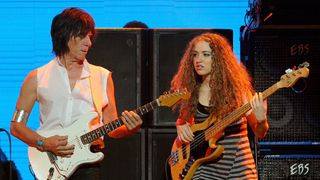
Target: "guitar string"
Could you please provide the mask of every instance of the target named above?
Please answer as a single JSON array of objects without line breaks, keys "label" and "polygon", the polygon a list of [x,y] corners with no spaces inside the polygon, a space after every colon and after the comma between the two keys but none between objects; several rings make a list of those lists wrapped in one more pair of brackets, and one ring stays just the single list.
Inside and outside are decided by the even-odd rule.
[{"label": "guitar string", "polygon": [[[232,122],[235,118],[242,115],[244,110],[241,109],[249,109],[246,107],[250,104],[245,104],[245,105],[241,107],[238,111],[234,111],[236,112],[230,114],[220,121],[215,125],[212,125],[207,129],[199,134],[190,144],[190,148],[191,150],[195,149],[198,145],[202,144],[202,143],[207,140],[205,139],[206,133],[209,137],[213,135],[211,134],[215,134],[218,132],[223,130],[225,126],[226,126]],[[187,147],[185,146],[183,146],[182,148],[184,152],[185,151]],[[231,122],[229,122],[230,120]]]},{"label": "guitar string", "polygon": [[[250,110],[251,105],[248,103],[239,108],[239,109],[233,112],[217,123],[217,125],[213,126],[215,125],[210,126],[209,128],[202,132],[197,136],[196,136],[195,140],[190,143],[190,148],[191,150],[195,149],[198,145],[202,144],[205,140],[205,135],[208,134],[211,136],[213,136],[209,134],[214,134],[217,132],[219,132],[218,129],[222,129],[219,131],[221,131],[226,127],[223,127],[231,123],[236,117],[240,116],[249,110]],[[278,89],[276,86],[277,83],[266,89],[263,93],[263,97],[264,99],[273,93]],[[183,153],[184,151],[185,153],[187,146],[183,146],[182,149]],[[175,152],[177,153],[181,148],[178,148]]]}]

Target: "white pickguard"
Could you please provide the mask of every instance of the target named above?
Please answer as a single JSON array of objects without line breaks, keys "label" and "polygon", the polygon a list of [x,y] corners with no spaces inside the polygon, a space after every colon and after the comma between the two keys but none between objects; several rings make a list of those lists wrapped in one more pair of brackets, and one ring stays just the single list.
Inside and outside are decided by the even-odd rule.
[{"label": "white pickguard", "polygon": [[89,127],[89,123],[92,119],[96,118],[97,114],[95,113],[88,113],[82,117],[70,126],[64,129],[51,131],[39,132],[38,133],[45,137],[56,135],[68,135],[68,144],[75,144],[74,154],[69,158],[63,158],[59,156],[53,156],[57,158],[56,159],[53,164],[50,160],[47,152],[42,152],[33,147],[28,147],[28,155],[30,164],[35,175],[39,180],[48,179],[50,173],[48,172],[53,169],[53,173],[51,179],[56,180],[65,179],[71,176],[75,171],[79,165],[86,163],[91,163],[99,161],[103,159],[104,155],[100,152],[96,153],[92,153],[90,150],[90,144],[86,144],[84,145],[81,141],[80,136],[90,131]]}]

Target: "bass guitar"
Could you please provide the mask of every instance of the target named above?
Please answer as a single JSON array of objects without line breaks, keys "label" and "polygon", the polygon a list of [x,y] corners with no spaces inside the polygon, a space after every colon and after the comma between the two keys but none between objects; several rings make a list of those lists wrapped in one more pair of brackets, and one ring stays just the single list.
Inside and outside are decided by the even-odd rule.
[{"label": "bass guitar", "polygon": [[[218,139],[222,136],[225,128],[237,120],[247,112],[251,109],[250,102],[245,104],[221,119],[210,115],[204,122],[192,125],[191,129],[195,136],[194,140],[188,144],[184,144],[176,138],[172,146],[171,153],[169,157],[169,164],[171,172],[172,179],[175,180],[187,179],[187,180],[191,179],[193,175],[199,166],[205,162],[214,160],[220,156],[224,150],[223,146],[215,144]],[[290,72],[281,76],[280,81],[274,84],[263,92],[263,99],[265,99],[274,93],[278,90],[285,87],[291,87],[295,84],[298,79],[308,77],[309,73],[309,68],[308,70],[309,63],[305,62],[306,63],[301,64],[298,69],[294,70],[289,69]]]},{"label": "bass guitar", "polygon": [[[57,156],[50,152],[42,152],[33,147],[28,147],[28,155],[30,164],[36,178],[41,180],[46,179],[60,180],[69,178],[79,166],[85,163],[93,163],[102,160],[104,156],[102,152],[98,152],[94,153],[89,150],[92,142],[112,131],[116,129],[124,124],[121,118],[120,118],[93,130],[90,130],[89,122],[98,117],[96,112],[86,114],[79,119],[75,123],[64,129],[58,130],[38,132],[40,134],[45,137],[56,135],[68,135],[68,144],[75,144],[74,154],[70,158]],[[190,93],[184,89],[183,91],[179,91],[162,95],[157,99],[135,110],[134,110],[138,115],[142,115],[160,106],[166,106],[170,107],[180,100],[190,98]]]}]

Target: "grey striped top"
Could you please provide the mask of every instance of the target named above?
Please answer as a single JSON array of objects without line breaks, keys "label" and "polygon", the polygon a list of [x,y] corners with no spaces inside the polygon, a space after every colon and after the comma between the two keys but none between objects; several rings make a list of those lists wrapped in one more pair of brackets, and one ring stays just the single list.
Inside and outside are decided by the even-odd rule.
[{"label": "grey striped top", "polygon": [[[225,130],[225,136],[219,139],[216,144],[223,145],[224,147],[224,151],[220,157],[216,159],[211,162],[207,162],[199,167],[196,171],[192,179],[195,180],[223,180],[244,179],[242,180],[258,179],[255,164],[252,153],[250,147],[247,130],[247,122],[246,118],[242,118],[230,125]],[[204,106],[198,104],[197,116],[196,114],[195,121],[197,123],[206,120],[209,115]]]}]

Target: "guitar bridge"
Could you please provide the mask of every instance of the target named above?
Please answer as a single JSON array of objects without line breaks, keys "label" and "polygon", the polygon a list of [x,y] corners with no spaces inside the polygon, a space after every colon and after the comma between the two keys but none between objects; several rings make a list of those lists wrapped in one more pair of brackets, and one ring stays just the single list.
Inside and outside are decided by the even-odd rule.
[{"label": "guitar bridge", "polygon": [[174,166],[179,160],[179,156],[177,151],[173,152],[172,152],[170,156],[170,160],[171,166]]}]

